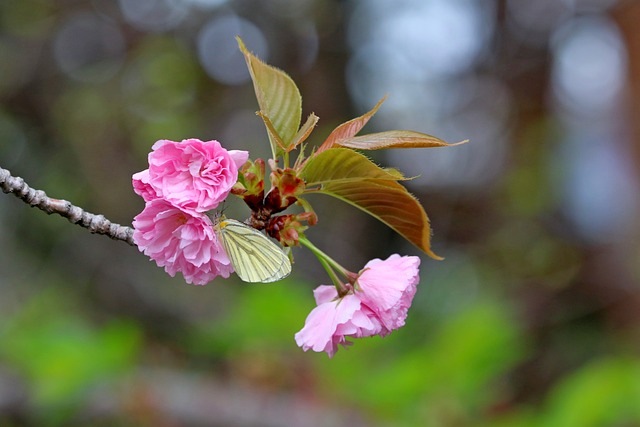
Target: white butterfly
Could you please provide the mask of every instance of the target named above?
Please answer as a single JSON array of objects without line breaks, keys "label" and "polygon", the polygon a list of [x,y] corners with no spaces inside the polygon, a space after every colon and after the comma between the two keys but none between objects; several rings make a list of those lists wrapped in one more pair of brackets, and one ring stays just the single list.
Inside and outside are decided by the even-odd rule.
[{"label": "white butterfly", "polygon": [[240,279],[246,282],[258,282],[267,283],[277,281],[289,275],[292,269],[290,260],[283,250],[279,247],[263,233],[247,225],[236,220],[226,218],[222,216],[215,224],[216,233],[224,246],[231,263]]}]

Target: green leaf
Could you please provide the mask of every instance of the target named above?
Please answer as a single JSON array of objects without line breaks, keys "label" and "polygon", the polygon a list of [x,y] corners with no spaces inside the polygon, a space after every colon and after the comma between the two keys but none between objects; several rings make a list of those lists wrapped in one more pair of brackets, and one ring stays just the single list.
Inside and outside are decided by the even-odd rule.
[{"label": "green leaf", "polygon": [[397,181],[405,179],[399,171],[395,169],[384,169],[378,166],[365,156],[352,150],[345,148],[335,148],[321,152],[309,158],[301,170],[300,175],[305,181],[307,188],[327,183],[336,182],[359,181],[363,179],[373,179]]},{"label": "green leaf", "polygon": [[354,137],[366,124],[377,111],[385,100],[386,96],[380,100],[372,110],[361,116],[348,121],[335,128],[323,143],[317,150],[318,153],[322,152],[337,145],[343,145],[339,143],[343,140]]},{"label": "green leaf", "polygon": [[[239,47],[245,58],[253,83],[261,114],[269,119],[276,133],[286,148],[290,145],[300,126],[302,110],[301,104],[302,100],[299,90],[291,78],[284,72],[263,62],[248,51],[240,38],[236,37]],[[269,137],[274,158],[282,151],[274,139],[270,131]]]},{"label": "green leaf", "polygon": [[297,134],[294,137],[289,147],[289,151],[293,149],[298,145],[306,140],[312,131],[315,127],[319,119],[320,118],[313,113],[311,113],[308,117],[307,121],[304,124],[299,130]]},{"label": "green leaf", "polygon": [[338,198],[360,209],[381,221],[397,232],[431,257],[439,260],[443,259],[431,251],[430,245],[431,231],[427,215],[417,199],[407,191],[405,187],[393,180],[371,179],[362,179],[357,181],[344,181],[330,182],[323,184],[319,192]]},{"label": "green leaf", "polygon": [[335,142],[338,145],[348,148],[366,150],[374,150],[394,148],[427,148],[451,146],[462,144],[467,142],[467,140],[452,144],[446,142],[433,136],[413,131],[401,130],[393,130],[354,137],[345,138]]},{"label": "green leaf", "polygon": [[380,220],[435,259],[442,259],[430,250],[431,231],[427,215],[417,199],[396,181],[405,179],[400,172],[393,168],[385,169],[381,168],[364,155],[347,148],[332,148],[309,158],[300,172],[300,176],[305,180],[307,187],[306,193],[319,192],[333,196],[355,206]]},{"label": "green leaf", "polygon": [[[269,117],[265,115],[262,111],[258,111],[256,114],[262,119],[264,123],[270,140],[272,145],[272,152],[274,147],[282,151],[286,151],[284,143],[280,137],[277,130],[271,121]],[[275,159],[275,153],[274,156]]]}]

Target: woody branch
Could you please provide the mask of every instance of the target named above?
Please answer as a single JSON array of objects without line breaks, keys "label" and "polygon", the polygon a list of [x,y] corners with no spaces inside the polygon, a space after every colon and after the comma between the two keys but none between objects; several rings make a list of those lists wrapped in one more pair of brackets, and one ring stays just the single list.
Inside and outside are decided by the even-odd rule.
[{"label": "woody branch", "polygon": [[81,208],[74,205],[68,201],[60,199],[49,198],[44,191],[31,188],[22,178],[12,176],[9,171],[0,167],[0,186],[3,192],[8,194],[12,193],[26,203],[43,211],[49,214],[57,214],[66,218],[72,223],[77,224],[87,229],[92,233],[107,235],[109,237],[115,240],[121,240],[135,247],[133,240],[133,229],[129,227],[114,223],[109,220],[100,214],[95,214],[87,212]]}]

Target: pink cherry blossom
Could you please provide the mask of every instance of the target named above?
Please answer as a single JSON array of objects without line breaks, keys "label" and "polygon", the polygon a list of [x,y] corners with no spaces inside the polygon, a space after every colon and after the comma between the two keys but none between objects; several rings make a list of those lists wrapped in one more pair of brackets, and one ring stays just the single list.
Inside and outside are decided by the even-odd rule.
[{"label": "pink cherry blossom", "polygon": [[166,200],[158,198],[147,202],[143,211],[135,217],[133,223],[134,231],[133,238],[140,251],[152,259],[172,277],[178,272],[182,273],[187,283],[204,285],[218,276],[226,278],[233,272],[233,268],[222,245],[215,234],[212,222],[205,214],[187,211],[174,206]]},{"label": "pink cherry blossom", "polygon": [[296,343],[306,351],[310,349],[317,352],[326,352],[331,358],[338,349],[338,343],[344,346],[352,344],[345,338],[350,337],[357,338],[377,335],[381,330],[382,326],[374,313],[367,307],[363,305],[357,295],[349,294],[339,299],[336,287],[323,285],[315,289],[314,294],[318,306],[311,311],[306,320],[304,328],[295,335]]},{"label": "pink cherry blossom", "polygon": [[412,303],[413,298],[416,292],[416,286],[419,281],[419,272],[420,258],[415,256],[402,256],[394,254],[385,260],[376,259],[369,261],[361,271],[356,283],[356,293],[364,304],[371,308],[378,316],[383,326],[382,334],[386,335],[404,325],[408,310]]},{"label": "pink cherry blossom", "polygon": [[303,329],[295,335],[296,343],[306,351],[310,349],[317,352],[326,352],[331,358],[338,349],[338,343],[344,346],[352,344],[345,338],[359,338],[377,335],[384,336],[404,325],[408,310],[411,305],[419,279],[420,258],[413,256],[402,256],[395,254],[384,260],[376,259],[369,261],[359,275],[352,290],[340,299],[334,286],[320,286],[314,291],[317,307],[313,309],[307,318]]},{"label": "pink cherry blossom", "polygon": [[137,173],[132,176],[132,180],[134,192],[142,197],[147,202],[158,198],[158,195],[154,189],[149,183],[149,170],[145,168],[145,170]]},{"label": "pink cherry blossom", "polygon": [[143,171],[133,176],[134,188],[147,202],[147,197],[152,197],[154,190],[157,197],[170,201],[174,206],[197,212],[204,212],[214,209],[226,198],[237,179],[238,169],[248,160],[248,151],[226,150],[215,140],[204,142],[198,139],[188,139],[180,142],[165,140],[158,141],[153,145],[152,150],[148,157],[149,163],[148,172]]}]

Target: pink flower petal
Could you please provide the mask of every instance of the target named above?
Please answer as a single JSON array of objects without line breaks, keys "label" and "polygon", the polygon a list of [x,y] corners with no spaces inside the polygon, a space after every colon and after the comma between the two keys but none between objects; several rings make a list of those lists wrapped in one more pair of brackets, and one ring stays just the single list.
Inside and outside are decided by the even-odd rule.
[{"label": "pink flower petal", "polygon": [[[345,346],[350,344],[346,338],[351,337],[357,338],[376,335],[381,329],[381,325],[371,310],[361,305],[359,298],[355,295],[347,295],[340,299],[323,302],[313,309],[307,318],[303,329],[295,335],[296,343],[306,351],[310,349],[317,352],[326,352],[331,358],[338,349],[339,344]],[[322,298],[327,296],[331,287],[336,294],[335,288],[328,286],[320,286],[316,291],[316,298]]]},{"label": "pink flower petal", "polygon": [[137,173],[132,176],[132,181],[134,192],[142,197],[147,202],[152,200],[158,197],[158,196],[153,188],[149,183],[149,173],[148,169]]},{"label": "pink flower petal", "polygon": [[395,254],[385,260],[375,259],[369,262],[361,272],[357,282],[357,293],[365,305],[371,308],[380,318],[385,328],[387,333],[404,325],[408,310],[412,303],[413,298],[416,292],[416,287],[419,281],[419,272],[420,258],[413,256],[402,256]]},{"label": "pink flower petal", "polygon": [[167,200],[175,206],[185,210],[204,212],[214,209],[226,198],[237,180],[239,167],[248,159],[248,152],[237,150],[226,151],[216,140],[204,142],[198,139],[190,139],[179,142],[160,140],[155,143],[149,156],[149,169],[134,175],[134,190],[147,201],[157,197]]},{"label": "pink flower petal", "polygon": [[206,284],[218,276],[227,277],[232,273],[233,269],[221,243],[217,239],[211,221],[206,215],[183,210],[162,199],[156,199],[146,203],[144,210],[134,218],[133,224],[134,228],[133,238],[138,248],[153,260],[170,275],[174,277],[177,272],[182,272],[186,282],[201,285]]},{"label": "pink flower petal", "polygon": [[326,352],[331,358],[337,352],[339,344],[344,346],[352,344],[346,338],[359,338],[377,335],[384,336],[404,325],[408,310],[412,302],[419,279],[420,258],[394,254],[386,260],[375,259],[369,262],[361,272],[352,292],[339,299],[336,287],[323,285],[313,290],[317,305],[307,317],[303,329],[295,335],[296,343],[306,351],[310,349],[317,352]]}]

